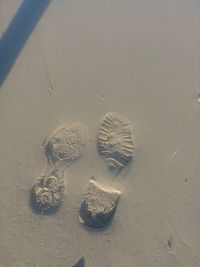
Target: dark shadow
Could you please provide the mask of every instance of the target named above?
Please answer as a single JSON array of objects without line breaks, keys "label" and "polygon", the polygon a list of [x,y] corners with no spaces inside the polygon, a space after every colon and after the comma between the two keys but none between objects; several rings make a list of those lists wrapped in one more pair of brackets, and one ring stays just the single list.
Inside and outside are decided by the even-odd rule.
[{"label": "dark shadow", "polygon": [[83,229],[87,232],[89,233],[93,233],[98,234],[96,235],[103,233],[101,232],[105,232],[108,228],[110,228],[113,222],[112,218],[105,226],[100,228],[101,227],[97,228],[94,227],[90,226],[89,226],[85,224],[82,224]]},{"label": "dark shadow", "polygon": [[84,267],[85,265],[85,261],[83,256],[76,264],[71,267]]},{"label": "dark shadow", "polygon": [[2,85],[10,71],[18,56],[26,42],[30,36],[41,17],[48,6],[52,0],[24,0],[21,5],[16,14],[10,23],[8,27],[2,36],[0,40],[0,86]]},{"label": "dark shadow", "polygon": [[79,221],[81,217],[81,220],[85,222],[81,224],[86,231],[91,232],[103,232],[107,230],[107,228],[109,228],[112,223],[117,207],[111,211],[107,217],[100,215],[98,216],[94,219],[90,217],[90,215],[85,208],[83,204],[80,206],[79,213]]}]

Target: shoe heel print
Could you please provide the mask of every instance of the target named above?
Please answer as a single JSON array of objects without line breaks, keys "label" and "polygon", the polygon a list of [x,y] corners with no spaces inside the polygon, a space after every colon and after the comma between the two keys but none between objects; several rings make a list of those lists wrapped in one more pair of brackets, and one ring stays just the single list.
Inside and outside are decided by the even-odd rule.
[{"label": "shoe heel print", "polygon": [[58,210],[62,203],[62,201],[64,194],[65,187],[64,180],[64,172],[60,171],[54,167],[52,168],[50,167],[41,174],[36,180],[33,185],[31,194],[32,200],[32,205],[36,211],[42,214],[47,213],[52,213]]},{"label": "shoe heel print", "polygon": [[80,222],[90,227],[97,228],[101,228],[106,226],[112,218],[114,216],[118,203],[121,194],[120,191],[116,190],[115,189],[103,186],[99,183],[93,180],[90,180],[89,183],[88,187],[82,198],[82,201],[80,209],[79,218]]}]

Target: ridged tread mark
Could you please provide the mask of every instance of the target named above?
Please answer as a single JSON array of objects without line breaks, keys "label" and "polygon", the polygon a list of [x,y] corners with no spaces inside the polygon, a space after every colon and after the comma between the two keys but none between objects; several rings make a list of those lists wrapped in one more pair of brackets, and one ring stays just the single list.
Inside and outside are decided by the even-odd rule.
[{"label": "ridged tread mark", "polygon": [[134,151],[134,147],[132,129],[130,122],[126,119],[114,112],[108,112],[104,117],[101,123],[100,128],[98,134],[98,149],[100,154],[105,157],[107,162],[115,165],[115,167],[126,167],[132,159]]}]

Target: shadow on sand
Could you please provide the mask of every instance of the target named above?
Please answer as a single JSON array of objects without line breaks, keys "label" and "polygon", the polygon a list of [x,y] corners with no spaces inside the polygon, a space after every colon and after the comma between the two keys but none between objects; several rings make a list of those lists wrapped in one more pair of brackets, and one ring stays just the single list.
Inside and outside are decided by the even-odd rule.
[{"label": "shadow on sand", "polygon": [[76,264],[71,267],[84,267],[85,265],[85,261],[83,256]]},{"label": "shadow on sand", "polygon": [[18,56],[26,42],[30,36],[41,17],[48,6],[52,0],[24,0],[21,5],[16,14],[10,23],[8,27],[2,36],[0,40],[0,88],[10,71]]}]

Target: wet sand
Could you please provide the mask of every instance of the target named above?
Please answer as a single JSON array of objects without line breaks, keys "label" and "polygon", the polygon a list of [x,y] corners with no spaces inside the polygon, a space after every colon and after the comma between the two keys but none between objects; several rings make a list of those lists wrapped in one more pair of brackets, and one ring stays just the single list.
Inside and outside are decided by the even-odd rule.
[{"label": "wet sand", "polygon": [[[23,48],[9,74],[0,89],[0,173],[1,179],[0,194],[1,198],[0,225],[1,232],[0,253],[0,266],[5,267],[72,267],[84,256],[85,267],[149,267],[199,267],[200,253],[200,137],[200,106],[197,100],[200,90],[200,53],[199,46],[200,4],[195,0],[188,1],[172,0],[166,2],[160,1],[94,1],[69,1],[59,0],[50,4]],[[61,207],[57,213],[45,216],[34,212],[30,205],[30,191],[35,178],[45,169],[47,162],[43,145],[44,138],[53,132],[60,125],[79,121],[87,125],[90,142],[82,157],[65,169],[66,190]],[[115,111],[128,118],[132,124],[136,149],[133,163],[126,172],[114,178],[97,151],[97,134],[101,118],[109,111]],[[96,177],[100,183],[118,190],[122,193],[114,219],[107,229],[100,230],[84,228],[79,221],[79,211],[82,197],[92,176]],[[0,33],[2,34],[22,1],[2,0],[0,4]]]}]

